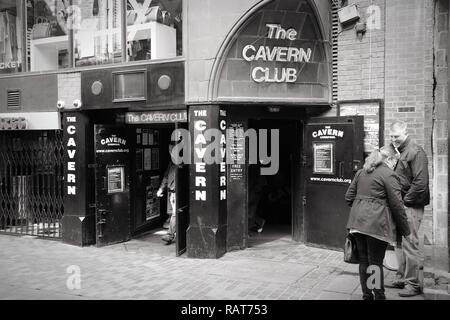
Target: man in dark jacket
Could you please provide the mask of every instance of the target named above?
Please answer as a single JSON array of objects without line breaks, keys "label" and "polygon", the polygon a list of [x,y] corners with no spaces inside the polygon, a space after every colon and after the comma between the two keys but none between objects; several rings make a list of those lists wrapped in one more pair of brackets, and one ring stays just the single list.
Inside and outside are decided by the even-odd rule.
[{"label": "man in dark jacket", "polygon": [[424,214],[424,207],[430,203],[429,179],[428,166],[428,159],[426,154],[422,148],[412,141],[407,132],[407,124],[402,121],[396,121],[391,126],[390,134],[392,145],[399,153],[399,158],[394,171],[399,175],[402,188],[402,196],[406,212],[410,226],[411,234],[409,238],[403,238],[401,251],[398,252],[399,267],[397,273],[397,279],[390,286],[404,289],[398,294],[403,297],[408,297],[417,295],[422,292],[423,284],[419,280],[419,268],[423,267],[424,256],[420,246],[419,235],[419,230]]}]

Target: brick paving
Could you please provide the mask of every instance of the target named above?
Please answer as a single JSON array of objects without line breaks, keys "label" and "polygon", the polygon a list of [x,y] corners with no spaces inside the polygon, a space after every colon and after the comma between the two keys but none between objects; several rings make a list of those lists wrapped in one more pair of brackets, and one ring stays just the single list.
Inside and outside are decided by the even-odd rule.
[{"label": "brick paving", "polygon": [[[159,235],[149,234],[144,237],[120,244],[102,248],[92,247],[79,248],[54,241],[43,240],[30,237],[19,237],[0,235],[0,299],[115,299],[188,300],[326,300],[360,300],[361,296],[358,280],[357,266],[344,263],[340,252],[310,247],[292,241],[288,236],[270,237],[259,239],[251,239],[249,248],[243,251],[230,252],[218,260],[189,259],[185,255],[179,258],[175,257],[174,246],[163,246]],[[81,279],[80,289],[70,290],[67,284],[70,275],[67,269],[72,266],[80,267]],[[400,299],[395,289],[387,289],[388,299]],[[392,278],[393,273],[389,271],[385,274],[387,279]],[[424,300],[423,295],[409,299]]]}]

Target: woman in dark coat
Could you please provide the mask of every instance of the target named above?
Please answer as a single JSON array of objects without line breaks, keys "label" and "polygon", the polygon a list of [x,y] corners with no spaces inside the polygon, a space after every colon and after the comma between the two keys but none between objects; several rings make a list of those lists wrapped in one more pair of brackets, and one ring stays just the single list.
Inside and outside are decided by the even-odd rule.
[{"label": "woman in dark coat", "polygon": [[[359,273],[364,300],[386,300],[384,286],[383,261],[388,244],[392,244],[401,240],[401,236],[407,237],[410,233],[407,218],[401,198],[401,187],[398,177],[392,169],[396,164],[395,151],[389,147],[383,147],[382,149],[373,151],[366,160],[364,168],[358,171],[347,192],[345,198],[351,208],[347,228],[354,236],[356,242],[359,258]],[[372,274],[380,275],[379,281],[368,281],[374,286],[369,289],[367,281]]]}]

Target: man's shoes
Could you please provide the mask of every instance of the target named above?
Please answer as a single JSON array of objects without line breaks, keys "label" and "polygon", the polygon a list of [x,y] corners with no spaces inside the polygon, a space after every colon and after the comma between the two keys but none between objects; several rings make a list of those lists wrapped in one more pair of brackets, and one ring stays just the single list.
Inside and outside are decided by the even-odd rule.
[{"label": "man's shoes", "polygon": [[261,225],[258,227],[257,232],[260,233],[262,232],[266,221],[265,219],[262,219]]},{"label": "man's shoes", "polygon": [[402,291],[397,294],[401,297],[411,297],[416,296],[421,294],[421,291],[414,288],[408,285],[402,290]]},{"label": "man's shoes", "polygon": [[401,281],[396,280],[389,284],[390,283],[386,283],[384,286],[387,288],[404,289],[405,287],[405,283]]},{"label": "man's shoes", "polygon": [[164,229],[168,229],[170,225],[170,217],[164,222],[163,227]]},{"label": "man's shoes", "polygon": [[174,241],[175,237],[175,236],[167,234],[168,235],[164,235],[161,239],[166,242],[166,245],[169,245]]}]

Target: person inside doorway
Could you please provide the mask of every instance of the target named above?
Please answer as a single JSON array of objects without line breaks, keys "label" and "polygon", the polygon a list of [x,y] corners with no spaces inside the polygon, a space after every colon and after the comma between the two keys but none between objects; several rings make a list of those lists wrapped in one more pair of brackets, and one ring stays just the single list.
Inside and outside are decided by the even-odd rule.
[{"label": "person inside doorway", "polygon": [[[159,189],[157,192],[157,197],[162,197],[167,190],[167,214],[169,217],[169,224],[167,234],[162,237],[162,240],[166,242],[166,245],[170,245],[175,239],[176,235],[176,175],[177,167],[172,161],[170,155],[170,160]],[[169,154],[172,155],[172,150],[176,144],[173,140],[169,145]]]},{"label": "person inside doorway", "polygon": [[260,167],[256,165],[252,165],[250,168],[250,185],[249,189],[248,210],[249,214],[248,217],[248,223],[249,231],[261,233],[263,230],[266,221],[265,212],[263,205],[264,200],[267,198],[268,192],[268,182],[266,177],[260,174]]}]

